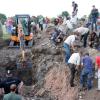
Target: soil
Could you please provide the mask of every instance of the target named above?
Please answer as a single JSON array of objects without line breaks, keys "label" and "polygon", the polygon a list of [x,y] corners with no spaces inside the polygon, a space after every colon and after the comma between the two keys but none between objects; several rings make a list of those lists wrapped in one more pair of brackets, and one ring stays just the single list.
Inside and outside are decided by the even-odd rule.
[{"label": "soil", "polygon": [[[29,64],[26,66],[30,66],[30,67],[20,68],[18,68],[18,64],[18,63],[22,63],[21,60],[21,53],[20,49],[16,48],[9,48],[6,46],[2,47],[0,50],[0,75],[1,79],[4,75],[5,77],[6,70],[11,69],[14,75],[20,77],[24,82],[25,83],[23,93],[23,98],[26,100],[79,100],[78,97],[80,93],[78,89],[79,89],[79,81],[77,77],[75,81],[76,86],[72,88],[69,84],[70,73],[69,69],[67,65],[65,65],[64,56],[64,51],[61,45],[63,44],[60,44],[56,47],[52,46],[48,37],[49,37],[47,33],[43,32],[41,33],[40,33],[35,36],[34,37],[35,43],[33,47],[25,50],[25,53],[27,61],[31,63],[31,67]],[[100,93],[96,91],[96,88],[93,88],[92,90],[84,92],[84,100],[99,100],[100,96]],[[87,48],[86,47],[85,51],[88,50],[93,58],[95,58],[95,56],[99,54],[99,52],[93,49]],[[19,65],[19,66],[23,66],[21,65]]]}]

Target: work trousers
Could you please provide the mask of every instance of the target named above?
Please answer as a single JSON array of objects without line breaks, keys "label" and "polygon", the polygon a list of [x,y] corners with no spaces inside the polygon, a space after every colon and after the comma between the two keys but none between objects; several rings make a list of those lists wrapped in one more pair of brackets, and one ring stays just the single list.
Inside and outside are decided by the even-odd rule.
[{"label": "work trousers", "polygon": [[69,64],[70,74],[71,72],[70,82],[70,86],[74,86],[74,81],[76,70],[76,65],[69,63],[68,66]]},{"label": "work trousers", "polygon": [[85,32],[85,34],[81,36],[81,41],[83,38],[83,46],[86,47],[87,45],[87,40],[89,33],[88,31],[86,34]]},{"label": "work trousers", "polygon": [[80,76],[80,83],[82,86],[83,87],[88,87],[86,88],[91,89],[93,85],[92,82],[93,73],[92,69],[89,69],[83,68]]}]

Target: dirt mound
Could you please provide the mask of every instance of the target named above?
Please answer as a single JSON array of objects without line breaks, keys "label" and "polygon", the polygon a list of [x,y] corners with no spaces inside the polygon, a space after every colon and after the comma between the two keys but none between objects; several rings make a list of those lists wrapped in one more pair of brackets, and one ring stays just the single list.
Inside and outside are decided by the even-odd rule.
[{"label": "dirt mound", "polygon": [[[77,97],[77,88],[71,88],[69,84],[70,71],[69,70],[66,66],[64,60],[64,55],[62,47],[58,46],[56,48],[51,45],[50,42],[49,38],[45,37],[45,35],[41,34],[40,34],[39,38],[34,42],[36,42],[34,47],[30,50],[26,50],[26,54],[27,60],[31,59],[32,63],[32,68],[30,71],[32,72],[28,72],[28,70],[23,70],[25,69],[18,71],[16,69],[16,72],[20,78],[21,77],[24,80],[25,84],[24,97],[27,98],[31,99],[32,98],[36,100],[66,100],[67,97],[70,100],[75,100]],[[9,49],[5,48],[1,50],[0,51],[0,57],[2,58],[0,62],[0,66],[3,68],[7,68],[16,67],[16,57],[18,61],[19,59],[20,61],[20,50],[18,49]],[[32,86],[26,86],[26,83],[29,84],[27,83],[32,82]],[[5,69],[1,69],[4,70],[5,72]],[[4,62],[6,63],[3,63]]]},{"label": "dirt mound", "polygon": [[32,67],[33,73],[33,77],[32,77],[34,81],[34,85],[35,84],[34,86],[33,84],[32,91],[29,92],[31,93],[27,93],[25,94],[30,94],[30,96],[33,96],[39,99],[36,99],[36,100],[40,99],[38,100],[66,100],[67,97],[70,100],[78,100],[76,99],[77,97],[78,90],[77,86],[76,88],[71,88],[69,84],[70,71],[69,70],[68,66],[65,65],[64,59],[64,55],[62,49],[58,48],[59,49],[55,48],[57,49],[51,47],[51,48],[44,46],[46,47],[39,46],[33,49],[32,50],[31,55],[32,53],[33,65],[33,69]]},{"label": "dirt mound", "polygon": [[[29,98],[29,100],[33,100],[31,99],[38,100],[78,100],[78,86],[74,87],[76,88],[71,88],[69,84],[70,73],[69,68],[65,65],[63,48],[61,46],[53,47],[50,43],[49,37],[48,39],[45,34],[42,34],[38,35],[38,39],[35,40],[35,43],[36,42],[34,46],[31,50],[26,50],[26,54],[27,60],[31,60],[32,67],[30,70],[30,71],[26,69],[27,70],[20,70],[18,74],[24,81],[25,83],[24,93],[23,93],[25,98]],[[12,68],[16,67],[16,57],[19,62],[21,56],[20,55],[20,50],[18,49],[9,49],[5,48],[1,50],[0,51],[0,72],[4,72],[5,72],[4,67],[8,68]],[[90,53],[94,58],[97,53],[97,51],[92,51],[92,49],[88,49]],[[76,84],[78,84],[79,80],[76,80]],[[25,85],[28,84],[31,83],[31,85],[27,86]],[[1,74],[2,77],[2,73]],[[86,49],[87,51],[87,48]]]},{"label": "dirt mound", "polygon": [[[33,49],[26,52],[26,56],[29,58],[32,58],[32,73],[28,73],[24,70],[19,72],[19,75],[24,76],[23,79],[25,80],[30,79],[27,82],[25,81],[28,85],[32,79],[33,85],[34,86],[29,86],[24,90],[25,98],[31,98],[37,100],[67,100],[65,99],[72,100],[77,100],[78,96],[78,87],[72,88],[70,87],[69,82],[70,73],[69,69],[65,64],[64,59],[64,55],[62,49],[58,48],[59,49],[55,48],[57,49],[51,47],[50,49],[49,46],[45,46],[41,45],[34,48]],[[7,50],[3,49],[1,52],[1,54],[4,54],[4,59],[1,59],[4,61],[5,59],[5,64],[6,68],[10,67],[11,69],[13,66],[17,66],[15,64],[14,58],[15,60],[16,56],[19,57],[21,56],[17,55],[21,51],[17,50],[10,50],[12,49]],[[89,48],[90,53],[95,57],[95,52],[97,55],[97,52],[93,50],[91,50],[91,52]],[[2,71],[2,73],[6,71],[2,68],[0,68]],[[1,75],[2,77],[2,74]],[[29,77],[30,76],[32,77]]]},{"label": "dirt mound", "polygon": [[45,76],[44,79],[43,81],[42,79],[42,84],[39,83],[33,86],[32,95],[36,96],[38,98],[42,98],[38,100],[44,99],[42,100],[68,100],[66,99],[71,100],[77,100],[78,96],[78,89],[77,87],[73,88],[70,87],[69,82],[69,78],[70,76],[69,69],[65,67],[67,66],[62,63],[58,63],[60,62],[56,63],[55,63]]},{"label": "dirt mound", "polygon": [[57,66],[53,68],[53,69],[49,71],[45,78],[45,82],[44,87],[45,89],[51,92],[51,95],[54,95],[56,99],[54,100],[67,100],[65,99],[72,100],[76,100],[77,99],[77,95],[78,89],[76,88],[71,88],[69,84],[69,79],[70,75],[69,71],[70,72],[68,68],[66,69],[65,65],[61,64],[58,64],[61,66]]}]

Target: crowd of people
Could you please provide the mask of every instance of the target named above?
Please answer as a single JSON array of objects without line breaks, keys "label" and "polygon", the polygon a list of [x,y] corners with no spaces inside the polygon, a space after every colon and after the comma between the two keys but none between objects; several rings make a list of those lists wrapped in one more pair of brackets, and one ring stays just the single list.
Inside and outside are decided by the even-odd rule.
[{"label": "crowd of people", "polygon": [[[90,90],[93,86],[93,83],[94,71],[98,71],[98,89],[100,92],[100,56],[99,54],[96,58],[95,56],[95,66],[93,60],[90,55],[86,50],[85,54],[83,50],[82,52],[82,48],[86,48],[89,47],[94,48],[98,50],[100,50],[100,23],[99,12],[97,8],[93,4],[93,8],[91,11],[90,17],[89,19],[84,21],[84,23],[78,24],[79,20],[77,18],[78,9],[78,5],[76,2],[72,2],[73,11],[72,14],[72,18],[68,17],[60,17],[54,20],[52,28],[51,27],[49,31],[50,24],[51,24],[49,19],[47,17],[45,20],[42,18],[39,19],[38,22],[39,27],[41,31],[45,30],[43,26],[45,22],[45,28],[48,30],[45,32],[49,32],[50,34],[51,45],[52,43],[56,48],[62,41],[65,54],[65,60],[66,66],[68,66],[70,70],[71,77],[70,78],[70,86],[73,87],[75,86],[74,81],[76,72],[79,72],[80,70],[80,85],[82,89],[82,90],[86,89]],[[3,100],[23,100],[20,98],[22,97],[15,93],[17,92],[17,93],[21,94],[22,91],[21,91],[23,83],[22,81],[17,78],[14,78],[8,71],[7,78],[7,79],[1,82],[0,83],[0,94],[5,93],[4,98]],[[10,18],[6,24],[7,28],[7,30],[9,33],[13,33],[12,31],[13,23]],[[32,26],[32,32],[35,33],[37,32],[37,24],[34,20],[31,24]],[[21,30],[18,32],[23,34]],[[79,44],[82,43],[82,45]],[[24,44],[19,44],[22,45]],[[20,25],[19,27],[21,27]],[[20,36],[19,37],[20,39]]]},{"label": "crowd of people", "polygon": [[[65,62],[67,66],[69,66],[70,71],[71,75],[70,80],[70,86],[73,87],[75,86],[74,81],[76,72],[80,72],[80,86],[82,90],[86,89],[90,90],[93,86],[93,80],[95,71],[99,70],[98,71],[98,90],[100,90],[100,85],[99,81],[100,75],[99,71],[100,63],[100,56],[99,54],[96,58],[95,56],[95,63],[90,55],[88,49],[87,51],[83,51],[81,50],[86,50],[87,47],[93,48],[99,51],[100,49],[100,35],[99,20],[99,12],[97,8],[93,4],[93,9],[91,11],[90,18],[89,16],[88,20],[84,20],[84,22],[80,24],[79,23],[78,24],[79,20],[76,20],[76,23],[73,24],[68,16],[66,19],[62,18],[61,17],[59,23],[56,23],[54,28],[51,29],[51,31],[49,31],[51,35],[51,43],[55,46],[59,45],[59,42],[63,42],[63,46],[65,53]],[[78,7],[77,3],[73,2],[72,3],[73,9],[72,16],[77,16],[78,8]],[[74,25],[77,25],[77,27],[74,27]],[[66,31],[65,28],[63,27],[67,27]],[[71,31],[68,31],[69,30]]]}]

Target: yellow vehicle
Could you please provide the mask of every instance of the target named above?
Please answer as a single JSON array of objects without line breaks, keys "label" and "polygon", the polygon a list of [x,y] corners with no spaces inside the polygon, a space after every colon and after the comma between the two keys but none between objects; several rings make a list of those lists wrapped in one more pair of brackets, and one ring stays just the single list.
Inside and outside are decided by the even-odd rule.
[{"label": "yellow vehicle", "polygon": [[32,47],[33,43],[33,35],[31,33],[31,27],[30,16],[28,15],[15,15],[15,27],[13,27],[13,31],[11,35],[11,40],[9,46],[12,47],[18,47],[20,43],[19,44],[18,31],[18,25],[20,21],[21,24],[23,29],[25,42],[25,47]]}]

